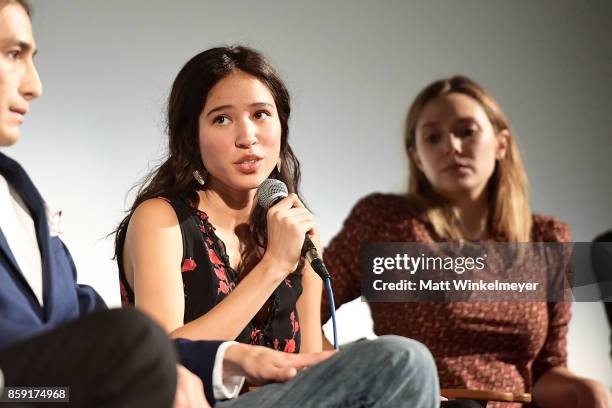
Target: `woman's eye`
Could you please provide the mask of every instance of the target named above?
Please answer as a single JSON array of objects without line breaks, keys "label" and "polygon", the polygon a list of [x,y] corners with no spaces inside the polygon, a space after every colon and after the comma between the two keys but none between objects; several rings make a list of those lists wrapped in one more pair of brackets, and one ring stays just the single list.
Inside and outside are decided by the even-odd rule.
[{"label": "woman's eye", "polygon": [[228,123],[229,119],[225,116],[219,115],[221,116],[217,116],[213,121],[214,124],[224,125]]},{"label": "woman's eye", "polygon": [[478,129],[474,127],[466,127],[458,130],[457,133],[459,137],[469,137],[475,135],[478,131]]},{"label": "woman's eye", "polygon": [[441,135],[437,133],[431,133],[425,136],[425,141],[430,144],[435,144],[439,142],[441,138]]},{"label": "woman's eye", "polygon": [[265,111],[257,111],[256,113],[255,111],[254,117],[257,119],[264,119],[270,116],[271,116],[269,112]]}]

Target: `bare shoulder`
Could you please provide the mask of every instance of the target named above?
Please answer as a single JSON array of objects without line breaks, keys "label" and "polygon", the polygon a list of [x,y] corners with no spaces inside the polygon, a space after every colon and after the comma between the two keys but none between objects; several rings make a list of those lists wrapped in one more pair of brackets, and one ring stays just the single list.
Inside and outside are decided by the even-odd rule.
[{"label": "bare shoulder", "polygon": [[178,227],[178,219],[174,210],[170,203],[165,198],[154,198],[145,201],[138,206],[131,217],[129,225],[129,229],[143,227],[151,229]]},{"label": "bare shoulder", "polygon": [[153,198],[145,201],[138,206],[132,215],[128,227],[126,237],[126,248],[132,248],[134,245],[151,247],[153,245],[166,245],[177,240],[181,242],[179,222],[176,214],[171,204],[163,198]]},{"label": "bare shoulder", "polygon": [[123,252],[123,264],[128,282],[134,289],[134,275],[140,271],[145,271],[149,276],[156,271],[157,266],[168,263],[171,265],[180,264],[180,258],[182,254],[182,241],[177,216],[172,206],[163,198],[153,198],[145,201],[138,206],[132,215],[128,225]]}]

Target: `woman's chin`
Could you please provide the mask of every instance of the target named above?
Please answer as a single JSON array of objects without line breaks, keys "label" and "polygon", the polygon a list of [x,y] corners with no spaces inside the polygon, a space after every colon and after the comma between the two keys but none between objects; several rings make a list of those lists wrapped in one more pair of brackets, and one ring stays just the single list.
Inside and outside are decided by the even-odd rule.
[{"label": "woman's chin", "polygon": [[241,191],[248,191],[256,189],[260,186],[267,177],[262,174],[252,174],[248,175],[244,175],[236,179],[232,180],[231,184],[236,190]]},{"label": "woman's chin", "polygon": [[470,183],[469,180],[458,180],[452,183],[448,183],[435,190],[441,195],[449,199],[455,200],[457,199],[471,197],[475,191],[479,190],[475,182]]}]

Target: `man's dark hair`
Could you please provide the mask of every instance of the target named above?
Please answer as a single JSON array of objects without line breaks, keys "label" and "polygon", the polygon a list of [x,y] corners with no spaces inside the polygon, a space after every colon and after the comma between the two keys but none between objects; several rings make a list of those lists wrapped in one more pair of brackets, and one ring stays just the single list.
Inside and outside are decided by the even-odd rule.
[{"label": "man's dark hair", "polygon": [[21,5],[28,15],[29,16],[31,17],[31,7],[28,1],[26,0],[0,0],[0,9],[5,6],[11,4],[17,4]]}]

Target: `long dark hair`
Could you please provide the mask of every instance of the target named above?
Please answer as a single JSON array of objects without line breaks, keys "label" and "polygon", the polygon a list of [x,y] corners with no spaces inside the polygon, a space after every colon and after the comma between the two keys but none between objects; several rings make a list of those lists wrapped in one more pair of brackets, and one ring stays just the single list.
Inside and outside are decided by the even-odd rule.
[{"label": "long dark hair", "polygon": [[[281,126],[280,172],[276,167],[269,176],[282,181],[286,184],[289,192],[299,194],[300,165],[288,142],[289,129],[288,124],[290,113],[290,97],[285,85],[273,67],[259,52],[244,46],[211,48],[196,55],[183,66],[173,83],[167,106],[167,116],[168,154],[164,161],[156,167],[138,184],[137,196],[127,215],[121,222],[116,230],[115,255],[120,260],[124,240],[131,215],[142,202],[156,197],[183,195],[193,207],[198,207],[199,197],[197,191],[203,188],[193,177],[193,172],[204,168],[198,147],[199,117],[211,89],[220,81],[232,73],[239,71],[250,74],[267,86],[275,102]],[[251,215],[249,224],[253,242],[262,249],[267,245],[266,222],[265,211],[257,205]]]}]

